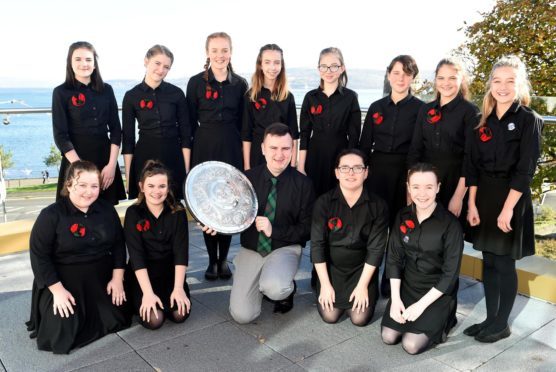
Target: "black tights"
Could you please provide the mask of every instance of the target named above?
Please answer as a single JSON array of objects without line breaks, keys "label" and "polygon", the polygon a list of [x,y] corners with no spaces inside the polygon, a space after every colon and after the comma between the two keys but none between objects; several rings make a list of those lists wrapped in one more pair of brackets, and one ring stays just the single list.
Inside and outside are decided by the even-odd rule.
[{"label": "black tights", "polygon": [[483,252],[483,281],[487,314],[486,320],[482,323],[485,329],[487,326],[493,332],[498,332],[504,329],[508,325],[508,321],[517,293],[517,275],[515,265],[515,260],[508,256],[504,255],[497,255],[487,252]]},{"label": "black tights", "polygon": [[222,262],[226,261],[230,246],[232,237],[230,235],[226,235],[218,234],[214,236],[207,234],[203,234],[204,239],[209,257],[209,262],[211,265]]},{"label": "black tights", "polygon": [[383,326],[381,331],[382,335],[382,339],[385,344],[392,345],[399,343],[401,339],[403,349],[408,353],[413,355],[418,354],[426,350],[430,345],[430,339],[423,333],[418,334],[409,332],[403,333],[397,331],[388,327]]},{"label": "black tights", "polygon": [[317,304],[319,314],[324,321],[331,324],[336,323],[345,312],[346,314],[354,325],[362,327],[367,325],[370,321],[374,313],[375,303],[371,303],[363,312],[352,311],[351,309],[347,309],[347,310],[335,308],[331,311],[323,310],[322,305]]},{"label": "black tights", "polygon": [[[151,310],[150,319],[151,320],[147,321],[140,318],[140,324],[144,327],[148,329],[155,330],[160,328],[164,322],[165,318],[165,314],[162,310],[158,309],[157,310],[158,319]],[[169,314],[168,318],[175,323],[183,323],[189,316],[189,312],[184,315],[179,314],[178,310],[172,310]]]}]

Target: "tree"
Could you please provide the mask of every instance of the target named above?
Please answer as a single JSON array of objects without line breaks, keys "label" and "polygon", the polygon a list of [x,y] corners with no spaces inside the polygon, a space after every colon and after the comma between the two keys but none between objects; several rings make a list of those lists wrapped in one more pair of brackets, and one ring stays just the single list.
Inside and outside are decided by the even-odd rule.
[{"label": "tree", "polygon": [[60,165],[62,160],[62,156],[60,152],[54,144],[51,144],[49,154],[43,158],[43,160],[44,164],[48,167],[52,166],[56,166],[59,170]]},{"label": "tree", "polygon": [[0,162],[2,171],[2,175],[4,175],[5,170],[14,166],[13,157],[13,153],[9,150],[4,150],[4,149],[3,145],[0,145]]}]

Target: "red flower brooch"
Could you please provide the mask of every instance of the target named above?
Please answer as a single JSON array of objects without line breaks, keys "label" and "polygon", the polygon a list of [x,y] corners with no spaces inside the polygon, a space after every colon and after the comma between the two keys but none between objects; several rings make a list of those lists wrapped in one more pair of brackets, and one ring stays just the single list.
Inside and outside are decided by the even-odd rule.
[{"label": "red flower brooch", "polygon": [[415,227],[415,222],[410,219],[408,219],[404,221],[403,222],[400,226],[400,231],[404,234],[410,233]]},{"label": "red flower brooch", "polygon": [[84,237],[86,233],[86,228],[81,224],[75,223],[70,226],[70,231],[74,237]]},{"label": "red flower brooch", "polygon": [[143,220],[138,221],[136,225],[136,229],[140,232],[145,232],[149,230],[150,230],[150,221],[145,219],[141,219]]},{"label": "red flower brooch", "polygon": [[384,119],[382,113],[378,112],[375,112],[372,116],[373,121],[375,125],[380,125],[383,121]]},{"label": "red flower brooch", "polygon": [[328,220],[328,226],[329,230],[334,231],[334,232],[340,230],[342,227],[342,222],[340,218],[338,217],[333,217]]},{"label": "red flower brooch", "polygon": [[262,108],[263,109],[265,108],[267,104],[267,100],[265,98],[261,98],[254,102],[254,105],[257,111],[258,111]]},{"label": "red flower brooch", "polygon": [[71,99],[72,105],[76,107],[80,107],[84,105],[86,100],[86,98],[84,94],[82,93],[78,93],[80,94],[73,95]]},{"label": "red flower brooch", "polygon": [[431,124],[434,124],[438,122],[441,118],[441,112],[435,108],[431,108],[427,113],[427,122]]},{"label": "red flower brooch", "polygon": [[216,100],[218,97],[219,96],[218,91],[213,91],[211,87],[209,86],[207,86],[205,94],[205,98],[208,100]]},{"label": "red flower brooch", "polygon": [[481,127],[479,130],[479,139],[483,142],[487,142],[491,140],[493,136],[491,129],[485,126],[486,127]]},{"label": "red flower brooch", "polygon": [[314,115],[320,115],[322,113],[323,109],[323,108],[321,104],[316,105],[318,106],[311,106],[310,111],[311,114]]},{"label": "red flower brooch", "polygon": [[153,108],[154,107],[154,103],[153,100],[149,99],[142,99],[139,104],[141,109],[149,109],[149,110]]}]

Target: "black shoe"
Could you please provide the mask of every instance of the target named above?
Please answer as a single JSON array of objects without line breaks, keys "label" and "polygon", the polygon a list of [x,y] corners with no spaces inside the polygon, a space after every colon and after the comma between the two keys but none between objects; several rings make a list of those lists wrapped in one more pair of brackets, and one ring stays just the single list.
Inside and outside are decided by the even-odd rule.
[{"label": "black shoe", "polygon": [[227,261],[224,260],[223,262],[219,263],[217,268],[218,272],[218,276],[220,279],[227,280],[231,278],[232,277],[232,273],[227,262]]},{"label": "black shoe", "polygon": [[275,301],[274,313],[281,313],[283,314],[289,312],[293,307],[294,306],[293,301],[295,293],[296,293],[297,287],[295,280],[293,281],[294,285],[294,288],[291,294],[286,298],[282,300],[279,300]]},{"label": "black shoe", "polygon": [[484,329],[478,334],[475,336],[475,340],[485,343],[493,343],[505,338],[509,337],[511,335],[511,331],[509,326],[506,326],[505,328],[498,332],[492,333],[488,331],[488,327]]},{"label": "black shoe", "polygon": [[478,323],[470,326],[465,329],[464,328],[463,334],[469,336],[473,337],[479,334],[485,327],[483,324],[484,323]]},{"label": "black shoe", "polygon": [[216,280],[218,277],[218,273],[217,264],[211,264],[209,263],[205,273],[205,278],[208,280]]}]

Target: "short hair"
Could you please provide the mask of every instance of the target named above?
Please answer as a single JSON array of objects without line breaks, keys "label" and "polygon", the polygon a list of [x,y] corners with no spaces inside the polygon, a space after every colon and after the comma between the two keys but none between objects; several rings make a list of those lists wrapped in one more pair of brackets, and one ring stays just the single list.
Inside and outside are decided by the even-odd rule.
[{"label": "short hair", "polygon": [[406,74],[411,75],[414,79],[418,75],[419,71],[418,67],[414,58],[409,55],[399,55],[392,60],[387,68],[388,75],[390,73],[397,62],[399,62],[402,66],[403,70]]},{"label": "short hair", "polygon": [[348,155],[355,155],[360,157],[361,158],[364,165],[366,168],[368,165],[368,159],[366,155],[363,151],[360,150],[355,148],[350,148],[352,149],[344,149],[340,151],[337,156],[335,162],[335,168],[338,168],[340,164],[341,158]]},{"label": "short hair", "polygon": [[267,137],[269,135],[278,136],[282,137],[288,134],[293,138],[290,128],[286,125],[282,123],[277,122],[268,126],[265,130],[263,137],[263,139]]},{"label": "short hair", "polygon": [[420,162],[411,166],[408,171],[407,179],[408,185],[410,179],[413,174],[417,173],[421,173],[432,172],[435,176],[438,184],[440,180],[438,169],[436,167],[429,163],[424,162]]},{"label": "short hair", "polygon": [[96,173],[98,177],[100,183],[100,172],[96,165],[89,161],[83,160],[79,160],[70,164],[65,173],[64,183],[64,187],[60,191],[60,196],[68,196],[69,193],[67,188],[72,185],[73,181],[78,180],[80,174],[84,172]]}]

